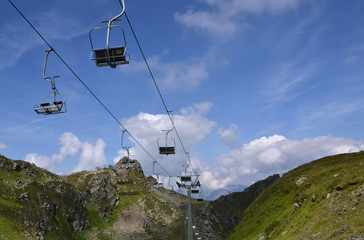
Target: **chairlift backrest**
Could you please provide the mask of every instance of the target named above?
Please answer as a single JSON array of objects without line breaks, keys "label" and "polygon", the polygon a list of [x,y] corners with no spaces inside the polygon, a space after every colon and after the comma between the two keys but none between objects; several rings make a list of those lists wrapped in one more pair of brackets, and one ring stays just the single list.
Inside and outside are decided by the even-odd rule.
[{"label": "chairlift backrest", "polygon": [[159,149],[159,154],[163,154],[167,155],[171,154],[175,154],[175,142],[174,138],[168,137],[164,137],[166,138],[159,138],[157,141]]},{"label": "chairlift backrest", "polygon": [[[118,65],[124,64],[128,64],[130,62],[126,58],[126,42],[124,30],[121,26],[113,25],[113,22],[117,20],[124,14],[125,10],[125,5],[124,0],[122,0],[122,12],[110,20],[108,22],[108,27],[97,27],[90,30],[89,35],[92,51],[90,56],[90,60],[95,60],[96,66],[111,66],[109,67],[114,68]],[[106,42],[106,47],[98,49],[94,48],[92,37],[92,32],[95,30],[99,30],[102,29],[107,29]],[[110,46],[110,32],[112,28],[116,28],[121,29],[122,35],[123,36],[121,45],[117,46]]]},{"label": "chairlift backrest", "polygon": [[167,155],[171,154],[175,154],[175,148],[173,147],[159,147],[159,154],[163,154]]},{"label": "chairlift backrest", "polygon": [[191,176],[181,176],[180,178],[182,182],[190,182],[191,180]]}]

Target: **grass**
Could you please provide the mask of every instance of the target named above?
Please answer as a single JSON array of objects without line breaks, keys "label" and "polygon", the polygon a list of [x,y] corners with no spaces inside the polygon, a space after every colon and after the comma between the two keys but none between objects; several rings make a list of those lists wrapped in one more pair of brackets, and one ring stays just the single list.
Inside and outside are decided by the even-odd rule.
[{"label": "grass", "polygon": [[3,218],[5,217],[0,216],[0,239],[8,239],[25,240],[26,238],[20,235],[19,234],[19,229],[17,229],[14,223],[15,222],[10,222],[8,218]]},{"label": "grass", "polygon": [[[358,234],[364,237],[363,220],[364,210],[363,195],[356,196],[356,191],[363,186],[364,166],[364,151],[359,153],[345,154],[328,157],[303,165],[289,172],[264,191],[246,211],[243,219],[227,239],[231,240],[238,239],[259,239],[260,236],[264,235],[266,239],[326,239],[340,239],[349,238]],[[305,175],[307,179],[303,184],[298,187],[295,184],[298,179]],[[299,209],[295,210],[293,204],[294,202],[298,202],[302,205]],[[315,195],[315,201],[311,200]]]}]

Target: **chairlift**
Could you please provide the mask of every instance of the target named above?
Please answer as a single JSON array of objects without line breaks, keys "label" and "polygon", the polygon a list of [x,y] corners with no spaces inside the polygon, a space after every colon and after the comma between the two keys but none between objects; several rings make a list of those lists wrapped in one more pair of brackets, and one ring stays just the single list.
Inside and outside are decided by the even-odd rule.
[{"label": "chairlift", "polygon": [[[64,113],[67,112],[66,103],[65,101],[60,101],[56,99],[56,95],[68,95],[65,93],[59,93],[55,85],[55,78],[57,78],[60,76],[46,77],[45,75],[48,57],[50,52],[54,50],[52,49],[48,49],[47,51],[46,49],[45,63],[44,61],[43,76],[44,80],[45,80],[51,83],[53,94],[51,94],[42,99],[42,100],[39,106],[35,105],[33,108],[36,113],[45,115],[54,114]],[[50,97],[53,97],[53,102],[45,102],[45,98],[46,99]]]},{"label": "chairlift", "polygon": [[194,194],[199,194],[199,190],[197,189],[191,189],[191,193]]},{"label": "chairlift", "polygon": [[174,190],[173,184],[172,186],[170,180],[171,180],[171,176],[169,176],[169,182],[168,183],[172,190],[171,191],[169,194],[170,197],[176,197],[177,194]]},{"label": "chairlift", "polygon": [[202,194],[203,190],[203,188],[201,188],[201,191],[199,193],[199,197],[197,199],[198,202],[203,202],[204,201],[203,198]]},{"label": "chairlift", "polygon": [[135,155],[133,160],[131,160],[131,156],[129,150],[131,147],[132,146],[125,147],[123,144],[124,134],[126,131],[127,130],[123,130],[122,134],[121,145],[122,148],[127,151],[127,160],[124,162],[122,162],[121,167],[122,168],[128,169],[129,168],[134,168],[136,164],[135,161],[136,158]]},{"label": "chairlift", "polygon": [[171,137],[168,137],[168,133],[173,130],[173,129],[171,130],[163,130],[161,131],[166,131],[166,136],[163,138],[159,138],[157,142],[158,142],[159,152],[159,154],[169,155],[170,154],[175,154],[175,139]]},{"label": "chairlift", "polygon": [[[171,137],[168,137],[168,134],[172,131],[174,130],[174,125],[173,128],[170,130],[161,130],[165,132],[166,132],[165,137],[163,138],[159,138],[157,141],[157,142],[159,149],[159,154],[163,154],[167,155],[171,154],[175,154],[175,139]],[[172,124],[173,122],[173,117],[171,113],[173,111],[168,111],[169,116],[171,116],[172,120]]]},{"label": "chairlift", "polygon": [[[122,9],[121,13],[111,19],[111,20],[103,22],[108,22],[108,25],[105,27],[96,27],[90,30],[89,35],[92,51],[90,56],[90,60],[94,60],[97,67],[105,66],[109,66],[112,68],[116,68],[117,65],[127,64],[130,62],[126,58],[126,42],[124,30],[121,26],[117,25],[113,25],[113,22],[120,20],[119,18],[124,14],[125,10],[125,5],[124,0],[122,0]],[[101,30],[103,29],[107,29],[106,44],[106,48],[100,48],[96,49],[93,43],[92,32],[95,30]],[[121,45],[117,46],[110,46],[110,37],[111,29],[117,29],[122,34],[122,38]]]},{"label": "chairlift", "polygon": [[153,174],[157,176],[157,182],[152,186],[155,188],[159,188],[163,187],[163,183],[159,182],[159,174],[161,173],[156,173],[155,170],[155,165],[156,161],[153,161]]}]

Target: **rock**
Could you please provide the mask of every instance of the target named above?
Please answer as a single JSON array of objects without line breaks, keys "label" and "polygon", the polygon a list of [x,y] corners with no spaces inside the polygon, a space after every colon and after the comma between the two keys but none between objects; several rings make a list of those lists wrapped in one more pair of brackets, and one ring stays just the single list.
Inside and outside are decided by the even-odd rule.
[{"label": "rock", "polygon": [[294,206],[295,210],[299,209],[301,206],[301,204],[300,204],[296,202],[295,201]]},{"label": "rock", "polygon": [[22,201],[29,200],[30,199],[29,194],[30,193],[26,192],[21,194],[19,199]]},{"label": "rock", "polygon": [[312,197],[312,202],[315,202],[316,201],[316,197],[315,193]]},{"label": "rock", "polygon": [[349,183],[348,182],[344,182],[340,184],[336,187],[336,191],[341,191],[348,187],[349,185]]},{"label": "rock", "polygon": [[8,198],[9,200],[9,196],[5,195],[7,194],[2,194],[2,197],[7,200]]},{"label": "rock", "polygon": [[308,178],[304,176],[300,178],[299,178],[296,183],[296,185],[297,187],[304,183],[307,179]]},{"label": "rock", "polygon": [[64,194],[66,191],[64,187],[60,184],[60,186],[59,184],[56,188],[56,192],[62,194]]}]

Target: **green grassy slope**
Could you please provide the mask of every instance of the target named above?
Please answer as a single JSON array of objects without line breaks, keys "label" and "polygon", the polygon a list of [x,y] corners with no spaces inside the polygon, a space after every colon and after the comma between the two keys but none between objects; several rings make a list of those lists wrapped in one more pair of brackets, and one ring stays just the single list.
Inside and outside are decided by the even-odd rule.
[{"label": "green grassy slope", "polygon": [[[309,239],[364,239],[364,151],[359,153],[345,154],[323,158],[301,166],[285,174],[262,193],[246,211],[243,219],[227,239],[231,240],[242,239],[247,240],[252,239],[256,240],[269,239],[298,239],[302,240]],[[306,178],[300,186],[296,184],[298,180]]]}]

